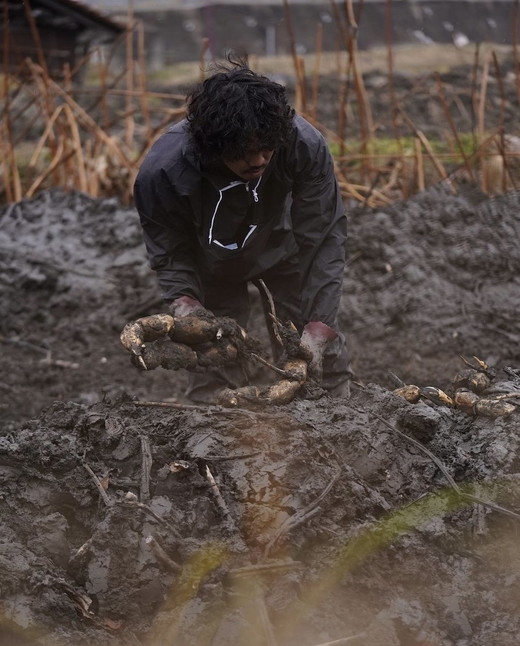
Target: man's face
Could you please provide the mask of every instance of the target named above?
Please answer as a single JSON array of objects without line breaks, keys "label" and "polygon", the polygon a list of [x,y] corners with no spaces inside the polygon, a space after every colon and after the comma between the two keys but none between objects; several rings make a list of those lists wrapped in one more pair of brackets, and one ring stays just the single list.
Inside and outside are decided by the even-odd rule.
[{"label": "man's face", "polygon": [[264,149],[259,150],[251,148],[245,154],[243,158],[236,160],[223,160],[226,166],[242,179],[248,181],[259,178],[263,174],[275,151]]}]

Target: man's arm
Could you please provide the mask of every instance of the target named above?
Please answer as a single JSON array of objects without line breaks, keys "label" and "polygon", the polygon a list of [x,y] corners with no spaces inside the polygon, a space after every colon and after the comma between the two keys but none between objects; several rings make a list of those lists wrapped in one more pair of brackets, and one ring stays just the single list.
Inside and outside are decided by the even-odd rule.
[{"label": "man's arm", "polygon": [[197,241],[195,231],[180,197],[176,195],[174,189],[160,172],[152,172],[145,169],[138,175],[134,189],[135,204],[141,221],[144,239],[151,269],[156,272],[164,300],[168,303],[185,296],[198,300],[203,299],[195,262]]},{"label": "man's arm", "polygon": [[294,149],[296,171],[294,176],[292,218],[295,238],[298,245],[302,280],[302,313],[305,324],[312,321],[319,321],[331,326],[335,326],[341,294],[345,266],[346,240],[346,216],[334,171],[333,159],[325,141],[319,132],[306,122],[299,119],[300,126]]}]

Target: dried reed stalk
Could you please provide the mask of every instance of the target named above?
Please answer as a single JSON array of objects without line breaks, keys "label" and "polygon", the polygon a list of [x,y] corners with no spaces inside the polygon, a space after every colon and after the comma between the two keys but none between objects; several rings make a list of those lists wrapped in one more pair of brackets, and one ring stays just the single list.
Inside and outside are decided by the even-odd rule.
[{"label": "dried reed stalk", "polygon": [[[357,61],[357,40],[358,26],[353,7],[352,0],[346,0],[345,10],[347,22],[347,38],[345,44],[349,59],[349,69],[352,75],[356,96],[359,115],[359,126],[361,138],[361,143],[360,147],[363,154],[367,154],[369,142],[371,138],[373,130],[373,123],[370,105],[368,100],[364,83]],[[362,172],[365,179],[368,180],[370,172],[370,167],[367,163],[363,162]]]},{"label": "dried reed stalk", "polygon": [[303,114],[307,115],[307,88],[305,66],[305,62],[303,56],[299,56],[296,58],[298,67],[298,76],[299,80],[298,87],[298,91],[300,98],[301,110]]},{"label": "dried reed stalk", "polygon": [[489,76],[490,56],[488,56],[485,61],[482,73],[482,78],[478,104],[477,121],[477,132],[480,140],[484,136],[485,128],[485,106]]},{"label": "dried reed stalk", "polygon": [[76,170],[78,178],[78,184],[80,191],[87,192],[88,188],[86,165],[80,134],[77,122],[69,105],[64,105],[65,112],[70,129],[71,136],[69,140],[73,147],[77,163]]},{"label": "dried reed stalk", "polygon": [[419,137],[415,137],[414,141],[415,145],[416,161],[417,185],[420,192],[425,191],[425,184],[424,165],[421,141]]},{"label": "dried reed stalk", "polygon": [[502,191],[506,192],[508,176],[515,190],[516,190],[516,183],[508,162],[507,148],[505,140],[505,112],[507,100],[501,71],[498,59],[495,51],[493,49],[492,53],[492,57],[495,69],[495,73],[500,95],[499,140],[499,149],[502,161],[504,171],[502,175]]},{"label": "dried reed stalk", "polygon": [[514,63],[515,81],[517,101],[520,107],[520,61],[518,43],[518,32],[520,13],[520,0],[515,0],[513,5],[512,24],[512,39]]},{"label": "dried reed stalk", "polygon": [[478,43],[476,43],[471,78],[471,127],[473,135],[473,143],[474,149],[478,149],[477,115],[478,110],[477,97],[477,77],[480,64],[479,59],[480,48]]},{"label": "dried reed stalk", "polygon": [[312,80],[311,104],[310,115],[313,119],[317,119],[317,111],[319,88],[320,72],[320,68],[323,39],[323,26],[320,21],[317,25],[315,51],[315,61]]},{"label": "dried reed stalk", "polygon": [[392,0],[385,0],[385,35],[387,54],[388,83],[389,93],[389,100],[391,112],[394,135],[398,145],[398,149],[402,152],[401,147],[400,135],[397,117],[398,111],[395,90],[394,67],[393,42],[393,34],[394,30],[393,23],[393,9]]},{"label": "dried reed stalk", "polygon": [[48,71],[46,59],[39,32],[32,10],[31,3],[32,0],[24,0],[23,5],[25,14],[30,30],[33,41],[35,46],[38,62],[40,66],[46,73],[48,76]]},{"label": "dried reed stalk", "polygon": [[69,152],[66,157],[63,155],[65,146],[63,138],[59,138],[57,147],[54,153],[54,156],[44,172],[37,177],[26,192],[26,197],[29,198],[33,197],[36,192],[47,178],[51,175],[58,166],[69,158],[74,154],[74,150]]},{"label": "dried reed stalk", "polygon": [[[3,58],[3,92],[5,101],[4,108],[4,131],[0,139],[0,152],[2,155],[4,169],[4,184],[7,197],[9,201],[18,201],[22,199],[22,187],[14,150],[12,130],[12,126],[10,118],[10,85],[9,62],[10,33],[9,22],[9,8],[7,0],[4,0],[3,11],[3,35],[4,39]],[[4,142],[6,148],[5,155],[3,150]]]},{"label": "dried reed stalk", "polygon": [[444,113],[449,124],[455,141],[462,157],[467,171],[472,179],[475,180],[473,169],[470,164],[466,153],[460,139],[459,134],[449,109],[446,97],[445,88],[439,73],[435,73],[439,95],[439,96]]},{"label": "dried reed stalk", "polygon": [[500,97],[500,106],[499,127],[502,132],[505,124],[505,110],[507,101],[504,86],[503,78],[500,67],[498,59],[495,51],[493,50],[491,53],[491,58],[492,58],[495,70],[495,76],[497,83],[499,91]]},{"label": "dried reed stalk", "polygon": [[206,57],[209,50],[210,41],[207,37],[202,39],[202,44],[200,54],[200,75],[199,79],[201,83],[204,80],[205,76],[206,61]]},{"label": "dried reed stalk", "polygon": [[[128,4],[126,39],[126,79],[127,89],[133,91],[134,87],[134,63],[133,50],[134,28],[134,22],[133,3],[131,0]],[[133,96],[130,94],[126,96],[126,106],[125,111],[128,116],[125,119],[125,143],[128,151],[132,151],[133,143],[135,128],[135,122],[132,115],[133,103]]]},{"label": "dried reed stalk", "polygon": [[64,105],[59,105],[54,111],[50,117],[47,121],[45,129],[38,142],[34,150],[30,161],[29,162],[29,167],[34,167],[36,164],[38,159],[53,128],[55,122],[65,107]]},{"label": "dried reed stalk", "polygon": [[[346,150],[346,140],[347,118],[348,100],[350,84],[349,83],[350,76],[348,70],[345,74],[345,80],[342,79],[341,68],[341,59],[339,60],[338,75],[339,98],[338,119],[338,134],[340,143],[340,147],[339,151],[340,155],[344,155]],[[346,62],[349,69],[349,61]]]},{"label": "dried reed stalk", "polygon": [[[150,112],[148,102],[150,95],[147,90],[146,65],[145,49],[144,26],[142,21],[137,22],[138,48],[138,52],[139,72],[138,76],[139,94],[139,102],[143,119],[144,131],[149,132],[151,124],[150,119]],[[132,92],[132,90],[127,89],[128,93]]]},{"label": "dried reed stalk", "polygon": [[296,81],[295,85],[297,101],[294,103],[297,111],[307,112],[307,110],[304,78],[302,76],[302,69],[297,55],[294,32],[292,22],[291,13],[289,7],[288,0],[283,0],[284,16],[288,35],[291,54],[292,58]]},{"label": "dried reed stalk", "polygon": [[431,145],[426,137],[415,125],[405,112],[400,107],[400,111],[403,117],[421,143],[433,163],[441,179],[445,181],[453,193],[457,192],[451,181],[444,167],[437,157]]}]

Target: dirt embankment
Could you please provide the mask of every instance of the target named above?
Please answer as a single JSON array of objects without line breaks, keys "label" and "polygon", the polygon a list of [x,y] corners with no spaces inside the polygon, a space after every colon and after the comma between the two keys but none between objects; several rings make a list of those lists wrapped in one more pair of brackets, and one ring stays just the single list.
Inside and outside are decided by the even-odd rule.
[{"label": "dirt embankment", "polygon": [[[111,200],[95,201],[79,194],[41,193],[36,199],[5,208],[0,215],[0,297],[3,362],[0,446],[0,517],[4,530],[0,542],[0,642],[9,645],[225,645],[314,646],[336,640],[373,646],[502,646],[516,643],[520,628],[517,608],[520,591],[516,537],[520,507],[517,483],[520,422],[518,412],[499,418],[474,417],[424,399],[412,405],[391,392],[396,383],[392,373],[405,382],[446,388],[462,365],[458,355],[480,357],[496,370],[503,393],[519,390],[519,194],[489,200],[469,187],[456,194],[437,186],[407,202],[373,212],[356,209],[350,215],[349,263],[345,276],[341,321],[349,336],[357,385],[350,400],[296,400],[287,406],[261,411],[149,408],[135,402],[182,395],[186,376],[179,372],[135,370],[118,342],[124,322],[161,309],[159,294],[145,258],[136,214]],[[256,318],[250,327],[260,330],[262,321]]]}]

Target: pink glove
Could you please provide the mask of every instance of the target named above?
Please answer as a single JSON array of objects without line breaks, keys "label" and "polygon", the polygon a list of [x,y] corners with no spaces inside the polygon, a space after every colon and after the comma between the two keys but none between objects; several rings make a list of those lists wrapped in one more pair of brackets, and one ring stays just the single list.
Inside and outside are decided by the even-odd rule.
[{"label": "pink glove", "polygon": [[174,300],[169,306],[170,313],[175,317],[182,317],[191,315],[210,314],[198,300],[187,296],[183,296]]},{"label": "pink glove", "polygon": [[323,354],[328,343],[337,337],[337,333],[329,326],[319,321],[313,321],[306,324],[301,337],[301,341],[309,348],[312,353],[313,358],[309,366],[309,370],[310,374],[316,381],[320,382],[322,378],[322,374]]}]

